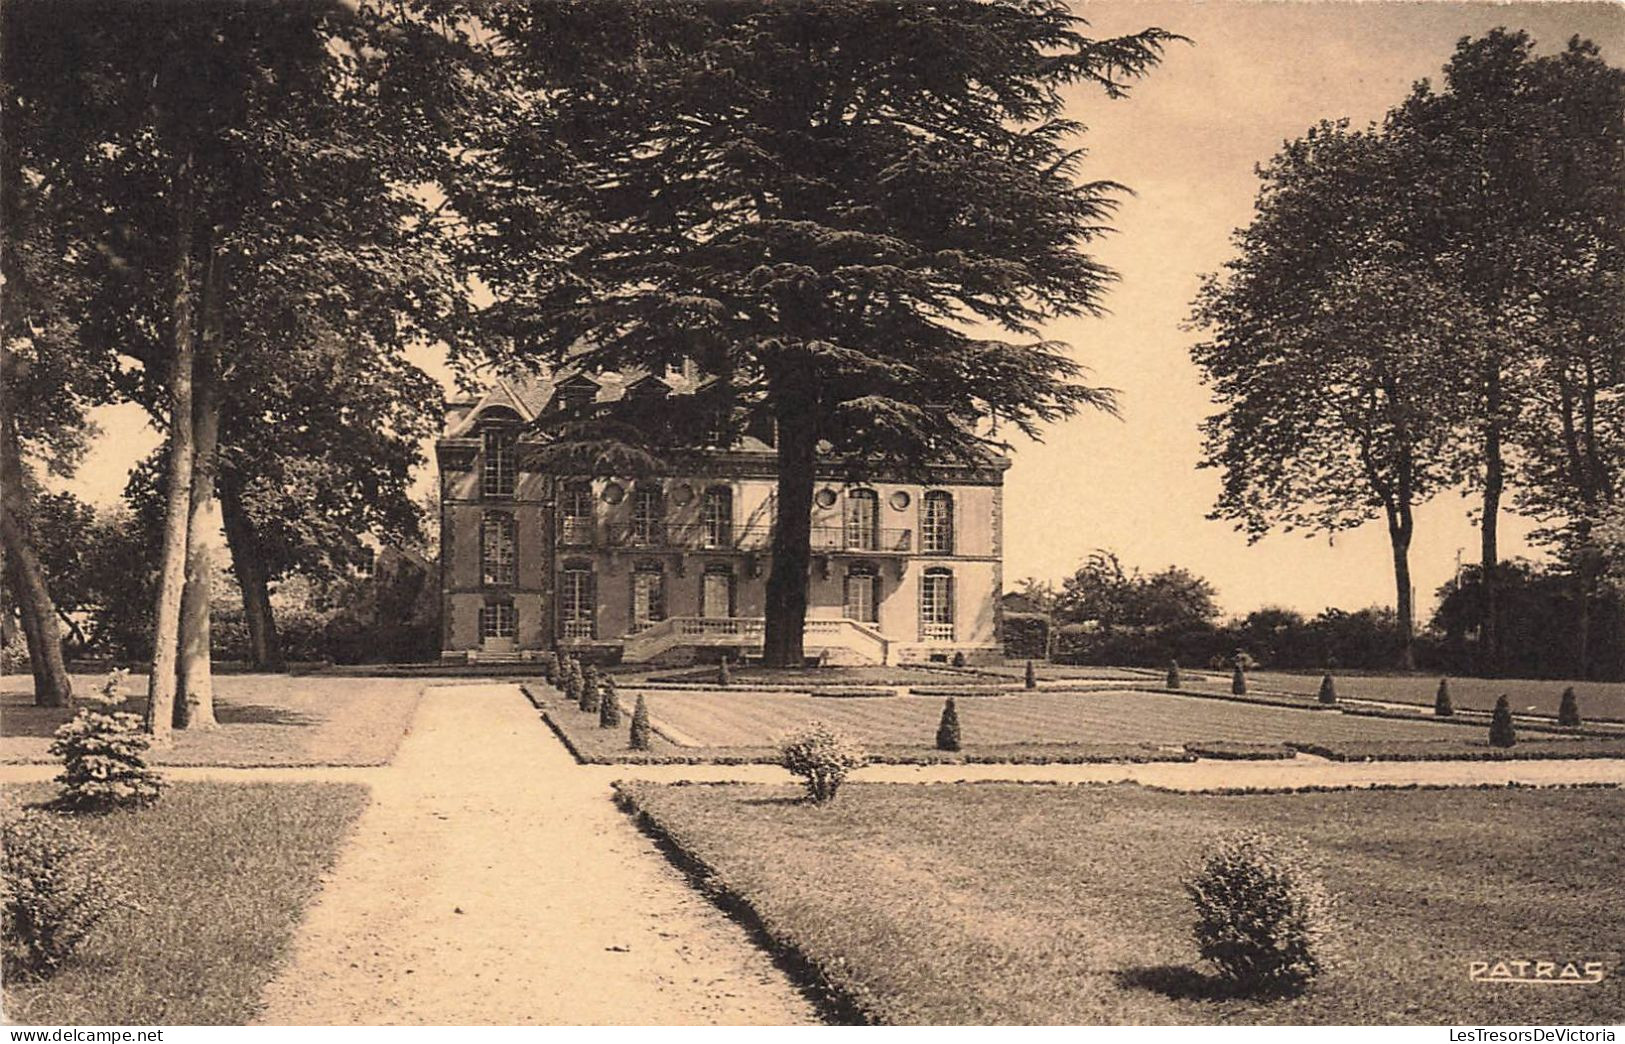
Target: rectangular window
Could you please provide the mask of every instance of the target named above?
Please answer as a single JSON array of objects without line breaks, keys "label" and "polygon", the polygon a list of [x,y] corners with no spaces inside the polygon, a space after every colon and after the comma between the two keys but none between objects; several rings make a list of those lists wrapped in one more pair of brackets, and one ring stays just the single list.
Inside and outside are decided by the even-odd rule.
[{"label": "rectangular window", "polygon": [[595,608],[593,575],[589,568],[566,568],[562,574],[559,599],[562,638],[595,638]]},{"label": "rectangular window", "polygon": [[483,450],[482,493],[489,497],[513,497],[515,488],[516,462],[516,435],[511,429],[499,427],[486,427],[482,433]]},{"label": "rectangular window", "polygon": [[512,640],[516,635],[517,616],[515,606],[510,602],[488,604],[482,607],[480,613],[480,634],[482,640],[501,639]]},{"label": "rectangular window", "polygon": [[953,503],[951,495],[943,492],[930,492],[925,495],[923,502],[922,531],[921,540],[923,552],[928,553],[952,555],[954,550],[954,528]]},{"label": "rectangular window", "polygon": [[593,492],[589,482],[574,482],[565,486],[559,498],[560,541],[566,545],[591,546],[595,541],[595,508]]},{"label": "rectangular window", "polygon": [[515,581],[515,521],[513,515],[506,512],[489,512],[484,519],[481,539],[482,561],[482,583],[486,585],[512,585]]},{"label": "rectangular window", "polygon": [[927,641],[954,641],[953,579],[951,574],[944,570],[931,570],[922,575],[920,613],[921,639]]}]

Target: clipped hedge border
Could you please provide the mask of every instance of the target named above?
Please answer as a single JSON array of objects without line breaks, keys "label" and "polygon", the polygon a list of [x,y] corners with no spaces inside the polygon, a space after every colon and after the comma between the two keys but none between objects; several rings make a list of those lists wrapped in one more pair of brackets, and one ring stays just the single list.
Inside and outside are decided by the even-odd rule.
[{"label": "clipped hedge border", "polygon": [[1445,742],[1419,741],[1414,748],[1396,744],[1351,742],[1333,745],[1288,741],[1286,745],[1297,751],[1343,763],[1372,762],[1487,761],[1571,760],[1625,758],[1625,741],[1598,744],[1578,740],[1570,742],[1555,742],[1538,746],[1518,745],[1511,748],[1468,746]]},{"label": "clipped hedge border", "polygon": [[1184,743],[1184,749],[1198,758],[1217,760],[1246,760],[1251,761],[1292,759],[1299,753],[1288,744],[1234,742],[1230,741]]}]

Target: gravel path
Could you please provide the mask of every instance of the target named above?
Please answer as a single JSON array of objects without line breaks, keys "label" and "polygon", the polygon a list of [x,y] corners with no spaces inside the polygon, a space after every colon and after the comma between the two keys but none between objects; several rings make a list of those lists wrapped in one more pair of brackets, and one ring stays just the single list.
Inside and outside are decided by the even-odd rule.
[{"label": "gravel path", "polygon": [[373,802],[297,936],[290,962],[267,990],[261,1023],[286,1024],[792,1024],[817,1022],[815,1010],[746,935],[694,889],[609,800],[606,778],[580,771],[512,685],[428,689],[412,731],[390,768],[371,774]]}]

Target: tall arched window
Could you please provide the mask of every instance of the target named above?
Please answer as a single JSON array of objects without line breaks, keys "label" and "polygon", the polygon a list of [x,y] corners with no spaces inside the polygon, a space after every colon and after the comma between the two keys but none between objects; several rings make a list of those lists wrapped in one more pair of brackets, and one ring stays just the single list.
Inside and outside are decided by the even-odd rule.
[{"label": "tall arched window", "polygon": [[665,578],[662,565],[657,561],[639,561],[634,567],[631,580],[632,631],[640,631],[666,618]]},{"label": "tall arched window", "polygon": [[517,434],[513,424],[495,422],[486,424],[481,428],[482,446],[482,495],[489,497],[513,497],[515,490],[517,446]]},{"label": "tall arched window", "polygon": [[920,593],[920,636],[923,641],[955,641],[953,576],[951,571],[945,568],[930,568],[922,574]]},{"label": "tall arched window", "polygon": [[943,491],[931,491],[924,494],[921,523],[921,548],[923,552],[950,555],[954,553],[954,508],[952,495]]},{"label": "tall arched window", "polygon": [[845,580],[843,604],[843,617],[865,623],[878,623],[879,581],[878,572],[872,563],[858,562],[849,566]]},{"label": "tall arched window", "polygon": [[634,489],[632,508],[631,539],[634,544],[650,546],[664,544],[665,508],[663,490],[657,485],[639,485]]},{"label": "tall arched window", "polygon": [[596,606],[594,577],[590,562],[578,560],[565,561],[560,579],[559,602],[560,636],[569,639],[590,639],[595,637]]},{"label": "tall arched window", "polygon": [[703,546],[710,548],[721,548],[731,546],[733,523],[733,503],[732,490],[725,486],[712,486],[705,491],[702,509],[702,532]]},{"label": "tall arched window", "polygon": [[707,566],[702,576],[701,599],[701,615],[707,618],[726,618],[734,616],[734,578],[732,569],[727,563],[712,563]]},{"label": "tall arched window", "polygon": [[844,528],[845,546],[850,549],[877,550],[879,538],[878,519],[878,497],[873,489],[853,489],[847,491]]},{"label": "tall arched window", "polygon": [[516,555],[515,520],[512,513],[505,511],[491,511],[484,514],[481,537],[482,583],[486,585],[499,586],[515,584],[515,563]]}]

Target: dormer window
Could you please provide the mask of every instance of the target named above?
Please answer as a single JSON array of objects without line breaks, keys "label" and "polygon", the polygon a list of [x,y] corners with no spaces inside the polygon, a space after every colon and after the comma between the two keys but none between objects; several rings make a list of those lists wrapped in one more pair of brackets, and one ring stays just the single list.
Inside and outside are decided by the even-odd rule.
[{"label": "dormer window", "polygon": [[597,399],[598,385],[584,375],[578,374],[558,384],[554,396],[554,405],[560,410],[566,412],[577,412],[590,406]]}]

